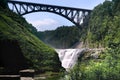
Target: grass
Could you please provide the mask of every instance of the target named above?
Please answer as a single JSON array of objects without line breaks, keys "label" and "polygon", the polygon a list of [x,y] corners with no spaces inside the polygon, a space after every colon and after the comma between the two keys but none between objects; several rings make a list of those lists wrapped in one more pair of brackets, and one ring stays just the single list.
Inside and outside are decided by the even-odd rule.
[{"label": "grass", "polygon": [[[0,40],[16,40],[18,43],[22,51],[22,52],[26,58],[34,65],[29,67],[32,68],[36,69],[34,70],[39,70],[45,67],[47,67],[54,68],[50,65],[51,64],[53,63],[53,67],[54,66],[58,67],[59,62],[58,58],[55,57],[58,57],[56,52],[51,48],[43,43],[43,42],[30,32],[29,28],[30,26],[25,19],[12,12],[7,9],[4,9],[0,8],[0,14],[1,12],[0,17]],[[47,64],[43,63],[45,62],[49,62],[49,64]],[[54,63],[55,61],[56,63],[55,65]],[[55,69],[51,69],[53,70]],[[55,60],[56,59],[58,60]],[[52,61],[49,61],[50,60]]]}]

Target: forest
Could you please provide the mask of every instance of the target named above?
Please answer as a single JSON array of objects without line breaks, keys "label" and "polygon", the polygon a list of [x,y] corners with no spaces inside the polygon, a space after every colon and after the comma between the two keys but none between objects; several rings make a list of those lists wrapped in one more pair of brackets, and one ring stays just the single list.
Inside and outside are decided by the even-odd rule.
[{"label": "forest", "polygon": [[98,4],[100,5],[96,6],[92,12],[92,13],[88,22],[89,22],[87,28],[88,29],[83,30],[85,34],[81,34],[82,38],[81,36],[80,40],[84,41],[84,44],[89,47],[92,48],[104,48],[105,50],[100,54],[98,59],[88,59],[80,58],[78,64],[71,72],[69,76],[68,80],[120,80],[120,37],[119,39],[120,35],[120,0],[113,0],[111,1],[107,0],[102,4]]},{"label": "forest", "polygon": [[[77,42],[83,42],[83,47],[88,48],[101,48],[105,49],[102,51],[97,59],[90,58],[86,58],[86,55],[83,55],[83,57],[79,57],[78,64],[77,63],[73,70],[70,71],[67,78],[64,79],[67,80],[120,80],[120,29],[120,0],[106,0],[101,4],[100,4],[94,8],[90,16],[90,19],[87,20],[88,23],[84,23],[80,26],[62,26],[56,29],[57,30],[47,31],[42,32],[35,30],[37,29],[31,25],[33,24],[28,24],[26,20],[22,17],[19,16],[15,13],[11,12],[8,8],[6,4],[6,0],[0,0],[0,43],[7,40],[11,42],[14,41],[19,45],[21,52],[24,56],[27,61],[26,62],[30,67],[28,68],[36,69],[34,70],[43,72],[48,71],[58,71],[61,69],[60,62],[58,58],[57,54],[52,47],[59,48],[69,48],[75,44]],[[0,61],[0,72],[3,72],[4,68],[2,63]],[[1,47],[0,47],[1,50],[3,48]],[[2,54],[1,51],[0,54]],[[78,28],[81,27],[83,28]],[[10,53],[5,53],[8,54]],[[0,60],[2,59],[1,57]]]}]

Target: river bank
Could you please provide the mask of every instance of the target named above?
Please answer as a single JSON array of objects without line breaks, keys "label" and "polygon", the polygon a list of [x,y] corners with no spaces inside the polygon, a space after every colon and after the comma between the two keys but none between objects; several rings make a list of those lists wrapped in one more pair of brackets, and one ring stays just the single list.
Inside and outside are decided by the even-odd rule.
[{"label": "river bank", "polygon": [[44,73],[35,75],[34,80],[59,80],[61,76],[62,73],[60,72],[48,72]]}]

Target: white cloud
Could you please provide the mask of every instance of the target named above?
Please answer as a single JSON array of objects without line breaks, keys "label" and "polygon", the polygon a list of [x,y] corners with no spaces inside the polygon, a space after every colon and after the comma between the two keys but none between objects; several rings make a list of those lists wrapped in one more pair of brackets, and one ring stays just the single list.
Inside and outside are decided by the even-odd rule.
[{"label": "white cloud", "polygon": [[35,27],[37,27],[35,28],[39,31],[50,30],[56,27],[54,26],[59,24],[58,23],[58,22],[52,19],[48,18],[46,19],[33,21],[28,21]]},{"label": "white cloud", "polygon": [[45,19],[41,20],[31,21],[29,22],[32,23],[35,27],[40,26],[46,26],[50,25],[57,24],[57,21],[56,21],[52,19]]}]

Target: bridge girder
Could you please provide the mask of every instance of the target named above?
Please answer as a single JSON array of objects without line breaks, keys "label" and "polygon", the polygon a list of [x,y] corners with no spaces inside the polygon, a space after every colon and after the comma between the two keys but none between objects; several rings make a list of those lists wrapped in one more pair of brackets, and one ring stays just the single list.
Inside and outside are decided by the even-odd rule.
[{"label": "bridge girder", "polygon": [[13,1],[7,1],[9,2],[7,3],[12,5],[12,10],[11,8],[12,11],[17,13],[18,14],[22,16],[23,15],[30,13],[43,11],[44,12],[49,12],[57,14],[64,17],[73,23],[77,26],[80,26],[80,24],[83,20],[84,22],[84,19],[90,15],[91,11],[92,10],[84,9],[74,8],[70,7],[66,7],[53,5],[43,4],[31,3],[27,2]]}]

